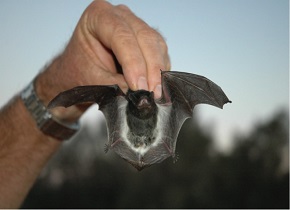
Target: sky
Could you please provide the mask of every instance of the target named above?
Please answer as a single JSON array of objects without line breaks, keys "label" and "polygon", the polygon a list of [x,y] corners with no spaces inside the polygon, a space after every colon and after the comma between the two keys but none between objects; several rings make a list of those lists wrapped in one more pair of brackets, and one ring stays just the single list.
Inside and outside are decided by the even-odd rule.
[{"label": "sky", "polygon": [[[125,4],[138,16],[163,35],[167,43],[171,60],[172,70],[188,72],[205,76],[220,86],[233,103],[225,105],[223,110],[207,105],[198,105],[194,113],[202,124],[209,127],[215,137],[220,148],[226,150],[232,145],[232,135],[236,133],[245,133],[251,131],[257,122],[266,120],[283,107],[289,109],[289,2],[285,0],[170,0],[142,0],[138,1],[130,0],[110,0],[112,4]],[[4,105],[10,98],[18,92],[52,59],[64,49],[82,13],[91,1],[87,0],[0,0],[0,106]]]}]

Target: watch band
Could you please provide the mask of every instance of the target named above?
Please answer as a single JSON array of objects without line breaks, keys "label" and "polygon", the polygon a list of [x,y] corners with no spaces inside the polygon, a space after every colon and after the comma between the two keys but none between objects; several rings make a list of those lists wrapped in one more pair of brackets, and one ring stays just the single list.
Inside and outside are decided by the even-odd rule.
[{"label": "watch band", "polygon": [[38,128],[45,134],[50,136],[59,140],[66,140],[70,138],[78,131],[80,126],[78,121],[72,124],[68,124],[61,122],[55,118],[53,116],[47,109],[38,97],[34,87],[34,79],[21,93],[21,98],[23,101],[28,111],[29,111],[36,123]]}]

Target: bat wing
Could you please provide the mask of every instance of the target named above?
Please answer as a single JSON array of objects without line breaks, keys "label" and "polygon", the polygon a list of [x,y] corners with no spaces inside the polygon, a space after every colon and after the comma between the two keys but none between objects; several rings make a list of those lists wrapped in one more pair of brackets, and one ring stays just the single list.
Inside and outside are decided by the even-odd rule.
[{"label": "bat wing", "polygon": [[161,101],[168,103],[172,103],[174,107],[178,107],[179,112],[183,112],[190,117],[191,117],[193,109],[197,104],[207,104],[222,108],[225,103],[231,102],[227,97],[220,87],[210,80],[205,77],[199,75],[181,72],[167,71],[162,71],[162,83],[163,91]]},{"label": "bat wing", "polygon": [[140,153],[136,152],[121,139],[116,139],[116,141],[110,146],[117,154],[128,162],[136,168],[136,169],[141,170],[154,164],[162,162],[164,160],[172,155],[168,149],[166,143],[163,143],[159,145],[151,147],[144,155],[140,155]]},{"label": "bat wing", "polygon": [[123,92],[121,90],[118,85],[100,86],[97,85],[93,86],[78,86],[60,93],[48,104],[48,108],[51,109],[55,107],[60,106],[68,107],[73,105],[78,104],[89,102],[96,103],[98,104],[100,109],[104,108],[107,104],[112,103],[116,100],[113,100],[118,96],[125,96]]},{"label": "bat wing", "polygon": [[107,128],[108,134],[108,142],[107,147],[112,147],[117,144],[121,144],[116,148],[121,148],[116,152],[122,156],[122,153],[130,153],[129,149],[125,143],[124,145],[122,130],[127,126],[124,126],[124,119],[126,119],[125,112],[126,114],[127,99],[126,101],[125,95],[117,85],[112,85],[110,86],[79,86],[63,92],[59,94],[49,103],[48,108],[53,108],[59,106],[69,107],[73,105],[78,104],[89,102],[97,103],[99,106],[99,108],[103,113],[106,119]]},{"label": "bat wing", "polygon": [[213,82],[206,78],[198,75],[188,73],[169,71],[161,71],[162,77],[162,97],[155,102],[158,104],[160,114],[159,115],[159,121],[165,126],[159,129],[161,133],[161,137],[162,147],[164,147],[171,156],[175,157],[175,150],[177,138],[179,132],[182,125],[187,118],[192,117],[194,107],[198,104],[207,104],[222,108],[225,103],[231,102],[227,97],[220,87]]}]

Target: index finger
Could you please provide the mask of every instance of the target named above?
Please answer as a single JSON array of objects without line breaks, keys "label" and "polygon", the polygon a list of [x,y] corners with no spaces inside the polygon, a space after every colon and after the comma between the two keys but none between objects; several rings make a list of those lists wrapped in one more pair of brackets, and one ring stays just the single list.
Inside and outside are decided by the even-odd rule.
[{"label": "index finger", "polygon": [[87,19],[89,30],[94,37],[101,41],[103,45],[112,50],[118,61],[122,67],[124,76],[128,85],[132,90],[143,89],[148,90],[147,79],[146,63],[139,45],[134,32],[127,22],[124,19],[124,10],[119,7],[115,7],[105,1],[94,1],[89,8]]},{"label": "index finger", "polygon": [[149,26],[143,21],[134,15],[128,8],[123,6],[121,10],[124,10],[126,14],[124,18],[134,32],[144,59],[146,63],[146,67],[149,89],[150,91],[154,90],[155,92],[159,92],[157,97],[161,96],[160,86],[161,84],[161,77],[160,70],[170,70],[170,61],[168,53],[168,49],[165,41],[161,34]]}]

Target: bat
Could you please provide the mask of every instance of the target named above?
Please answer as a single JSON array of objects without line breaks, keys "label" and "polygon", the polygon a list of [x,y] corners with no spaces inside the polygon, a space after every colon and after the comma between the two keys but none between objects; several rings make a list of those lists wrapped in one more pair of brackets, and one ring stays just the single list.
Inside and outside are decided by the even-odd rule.
[{"label": "bat", "polygon": [[125,95],[118,85],[104,85],[78,86],[60,93],[49,103],[48,108],[51,109],[58,106],[68,107],[77,104],[93,102],[98,104],[105,117],[108,131],[108,142],[105,147],[105,152],[112,150],[135,167],[138,171],[153,164],[161,162],[170,156],[175,157],[175,151],[178,134],[183,124],[186,119],[192,117],[194,107],[198,104],[207,104],[215,106],[222,109],[224,104],[231,102],[220,87],[205,77],[199,75],[182,72],[161,70],[162,96],[158,99],[154,99],[154,93],[146,90],[141,90],[133,91],[129,89]]}]

